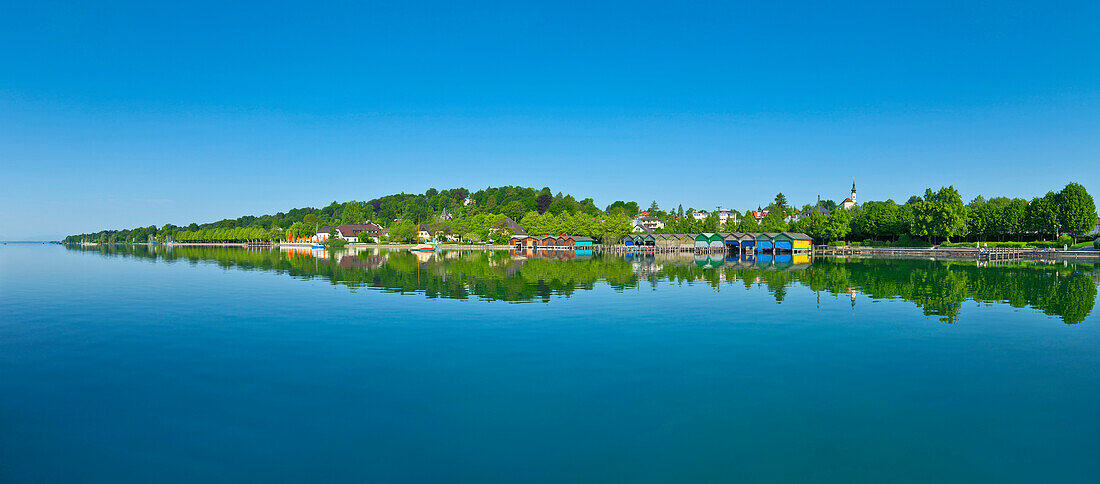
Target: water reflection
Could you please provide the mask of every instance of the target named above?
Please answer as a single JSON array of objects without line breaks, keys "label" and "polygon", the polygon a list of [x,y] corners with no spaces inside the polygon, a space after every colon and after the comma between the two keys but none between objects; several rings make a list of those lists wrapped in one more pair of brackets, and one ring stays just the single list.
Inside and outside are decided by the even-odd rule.
[{"label": "water reflection", "polygon": [[398,293],[418,293],[430,298],[472,298],[517,302],[550,300],[556,296],[568,296],[601,283],[620,291],[635,288],[644,283],[657,288],[661,283],[707,284],[717,288],[734,284],[764,287],[777,302],[783,302],[790,286],[797,284],[816,292],[851,298],[854,305],[858,293],[874,299],[902,299],[918,305],[925,314],[949,323],[955,322],[965,301],[1007,304],[1017,308],[1034,308],[1072,325],[1084,320],[1093,309],[1100,272],[1095,264],[1026,262],[998,263],[884,259],[845,260],[827,259],[810,260],[806,255],[765,255],[737,258],[723,255],[629,254],[625,256],[600,255],[585,251],[526,250],[522,251],[442,251],[430,254],[378,249],[328,251],[308,248],[252,249],[223,247],[69,246],[73,250],[165,261],[213,262],[223,267],[269,270],[304,278],[321,278],[353,288],[363,287]]}]

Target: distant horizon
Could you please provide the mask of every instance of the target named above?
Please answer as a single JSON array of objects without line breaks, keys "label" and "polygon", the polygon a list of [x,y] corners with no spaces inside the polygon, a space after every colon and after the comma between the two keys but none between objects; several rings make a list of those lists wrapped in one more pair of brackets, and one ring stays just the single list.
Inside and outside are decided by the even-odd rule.
[{"label": "distant horizon", "polygon": [[780,191],[794,204],[845,197],[854,178],[862,200],[887,200],[953,184],[966,201],[980,195],[1032,198],[1075,181],[1100,194],[1100,54],[1100,3],[1072,1],[1055,9],[1045,2],[1000,3],[995,6],[950,3],[830,5],[803,1],[780,4],[617,2],[578,5],[499,2],[474,9],[450,3],[279,6],[267,3],[160,5],[106,9],[86,5],[12,4],[0,18],[0,40],[9,61],[0,66],[0,238],[58,240],[66,234],[239,217],[403,192],[420,193],[431,187],[535,186],[592,198],[603,208],[615,200],[741,210],[768,202]]}]

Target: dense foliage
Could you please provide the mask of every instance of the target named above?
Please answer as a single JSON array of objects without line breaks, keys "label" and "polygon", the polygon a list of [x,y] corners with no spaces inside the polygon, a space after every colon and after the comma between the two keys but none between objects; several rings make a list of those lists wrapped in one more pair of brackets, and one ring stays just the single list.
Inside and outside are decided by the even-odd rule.
[{"label": "dense foliage", "polygon": [[928,242],[936,243],[962,239],[970,241],[1024,241],[1047,240],[1066,233],[1069,246],[1075,239],[1089,233],[1094,228],[1097,218],[1094,200],[1080,184],[1070,183],[1058,193],[1051,192],[1030,201],[1019,198],[998,197],[987,200],[980,195],[965,206],[955,187],[943,187],[936,191],[927,189],[923,197],[914,196],[901,206],[892,200],[867,202],[850,210],[836,209],[827,217],[816,212],[789,225],[789,230],[807,233],[820,241],[845,239],[869,242],[886,241],[907,242],[899,245],[922,245]]},{"label": "dense foliage", "polygon": [[[453,220],[469,220],[464,227],[456,228],[470,234],[480,234],[487,241],[489,229],[498,224],[500,217],[477,219],[478,215],[503,215],[518,221],[531,211],[540,213],[600,216],[606,212],[599,209],[591,198],[578,200],[571,195],[553,194],[549,188],[536,189],[528,187],[504,186],[471,192],[464,188],[444,190],[430,189],[422,194],[394,194],[366,201],[333,202],[322,208],[298,208],[270,215],[248,216],[201,224],[153,226],[70,235],[63,240],[67,243],[78,243],[82,241],[109,243],[145,243],[151,235],[154,241],[163,242],[170,239],[181,242],[238,242],[250,240],[285,240],[289,234],[297,237],[312,236],[321,226],[360,223],[374,221],[396,232],[396,240],[415,240],[418,224],[437,222],[445,209]],[[620,201],[607,208],[610,212],[623,216],[633,216],[637,211],[637,203]]]},{"label": "dense foliage", "polygon": [[[570,195],[554,194],[547,188],[507,186],[471,192],[464,188],[445,190],[431,189],[422,194],[394,194],[367,201],[334,202],[323,208],[301,208],[270,215],[242,217],[204,224],[152,226],[125,230],[111,230],[67,236],[64,242],[75,243],[83,240],[108,243],[176,240],[180,242],[238,242],[250,240],[285,240],[288,236],[310,237],[322,226],[375,221],[388,228],[390,241],[409,242],[417,240],[421,224],[431,224],[430,233],[443,239],[476,242],[503,242],[510,234],[503,217],[510,217],[533,235],[564,234],[590,236],[605,242],[616,241],[632,230],[630,219],[640,213],[638,202],[615,201],[601,211],[590,197],[579,201]],[[804,232],[819,242],[851,240],[872,244],[920,245],[956,241],[1048,241],[1066,233],[1071,237],[1068,246],[1093,229],[1097,216],[1094,198],[1078,183],[1069,183],[1062,190],[1031,199],[996,197],[987,200],[980,195],[965,205],[957,189],[951,186],[925,190],[923,196],[912,195],[903,205],[892,200],[867,202],[845,210],[828,201],[819,202],[825,213],[808,204],[798,210],[788,205],[787,197],[780,192],[768,206],[734,213],[723,225],[717,211],[698,219],[692,216],[693,208],[664,211],[653,201],[645,213],[664,221],[663,233],[738,232]],[[753,211],[764,214],[759,220],[750,215]]]}]

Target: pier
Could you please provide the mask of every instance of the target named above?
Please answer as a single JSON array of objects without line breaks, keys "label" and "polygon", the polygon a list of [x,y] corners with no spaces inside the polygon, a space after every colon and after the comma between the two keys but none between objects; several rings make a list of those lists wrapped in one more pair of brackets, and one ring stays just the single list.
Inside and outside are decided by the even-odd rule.
[{"label": "pier", "polygon": [[924,248],[904,247],[872,247],[850,246],[830,246],[820,245],[814,247],[814,255],[848,257],[886,257],[909,258],[949,258],[984,261],[1013,260],[1030,259],[1050,257],[1055,258],[1077,258],[1100,257],[1100,251],[1077,250],[1073,251],[1033,248],[987,248],[965,247],[928,247]]}]

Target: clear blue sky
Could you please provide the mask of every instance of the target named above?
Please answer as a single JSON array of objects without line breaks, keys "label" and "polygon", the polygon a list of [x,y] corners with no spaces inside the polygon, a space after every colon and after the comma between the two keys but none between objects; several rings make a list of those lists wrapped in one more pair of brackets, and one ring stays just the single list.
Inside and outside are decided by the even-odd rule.
[{"label": "clear blue sky", "polygon": [[69,233],[152,224],[201,222],[435,187],[525,185],[593,197],[601,207],[619,198],[675,206],[752,208],[782,191],[796,205],[822,197],[841,201],[855,178],[860,200],[903,199],[928,187],[954,184],[967,200],[977,194],[1033,197],[1076,180],[1100,196],[1100,7],[1097,2],[621,2],[472,3],[360,2],[320,5],[309,2],[1,2],[0,14],[0,240],[56,238]]}]

